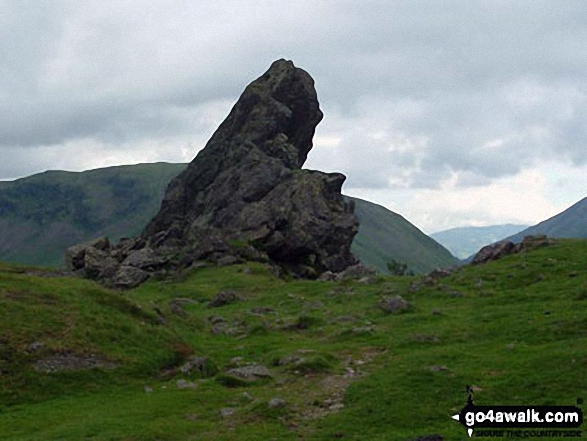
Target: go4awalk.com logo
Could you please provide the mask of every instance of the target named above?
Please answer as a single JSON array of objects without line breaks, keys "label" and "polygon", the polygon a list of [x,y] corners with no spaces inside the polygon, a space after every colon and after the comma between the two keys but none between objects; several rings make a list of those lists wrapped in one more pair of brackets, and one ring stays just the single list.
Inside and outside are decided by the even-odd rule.
[{"label": "go4awalk.com logo", "polygon": [[533,439],[542,438],[559,438],[582,437],[581,430],[577,430],[583,424],[583,414],[581,409],[575,406],[478,406],[474,404],[472,390],[467,386],[469,396],[467,404],[459,413],[451,417],[465,426],[470,437],[474,435],[478,437],[529,438]]}]

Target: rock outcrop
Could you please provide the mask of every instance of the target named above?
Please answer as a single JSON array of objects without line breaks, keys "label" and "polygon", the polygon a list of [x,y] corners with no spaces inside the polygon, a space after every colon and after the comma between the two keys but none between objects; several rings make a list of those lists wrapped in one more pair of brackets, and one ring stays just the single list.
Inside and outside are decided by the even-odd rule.
[{"label": "rock outcrop", "polygon": [[528,236],[524,237],[523,241],[517,244],[510,241],[503,241],[488,245],[482,248],[472,259],[471,264],[481,264],[497,260],[508,255],[530,250],[541,247],[551,245],[556,242],[554,239],[550,239],[543,235],[538,235],[536,236]]},{"label": "rock outcrop", "polygon": [[130,287],[143,282],[154,272],[188,267],[200,260],[235,262],[245,260],[268,260],[303,277],[315,277],[325,271],[339,272],[356,262],[350,251],[351,242],[359,227],[351,208],[341,197],[341,188],[346,176],[338,173],[326,173],[301,169],[311,148],[315,128],[322,118],[312,77],[303,70],[295,67],[291,61],[279,60],[272,64],[269,70],[247,87],[228,116],[185,171],[171,181],[165,193],[160,210],[138,238],[123,240],[113,247],[106,239],[68,249],[67,258],[70,268],[112,285]]}]

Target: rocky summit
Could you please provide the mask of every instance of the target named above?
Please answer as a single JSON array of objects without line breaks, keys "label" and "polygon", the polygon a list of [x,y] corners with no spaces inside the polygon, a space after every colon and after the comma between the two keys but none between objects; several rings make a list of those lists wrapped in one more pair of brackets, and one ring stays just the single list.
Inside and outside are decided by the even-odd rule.
[{"label": "rocky summit", "polygon": [[188,268],[204,261],[226,264],[247,260],[266,260],[300,276],[313,278],[326,271],[339,272],[357,263],[350,251],[352,240],[359,228],[351,206],[342,199],[341,188],[346,176],[339,173],[327,173],[301,169],[311,148],[315,128],[322,118],[313,80],[308,73],[286,60],[278,60],[260,77],[247,86],[240,98],[208,142],[186,169],[169,183],[159,211],[145,229],[140,237],[122,240],[115,246],[105,238],[68,248],[66,255],[69,268],[113,286],[124,287],[136,286],[157,272]]}]

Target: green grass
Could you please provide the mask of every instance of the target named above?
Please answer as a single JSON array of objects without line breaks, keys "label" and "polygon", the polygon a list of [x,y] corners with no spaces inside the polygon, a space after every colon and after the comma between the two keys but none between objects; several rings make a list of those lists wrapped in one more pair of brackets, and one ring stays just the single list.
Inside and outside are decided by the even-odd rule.
[{"label": "green grass", "polygon": [[[515,255],[487,265],[467,267],[429,286],[416,277],[382,277],[372,285],[277,279],[262,263],[199,269],[174,280],[153,281],[128,292],[110,291],[86,280],[32,276],[25,267],[0,266],[0,440],[112,440],[355,439],[408,440],[437,432],[449,440],[468,440],[464,428],[449,417],[466,404],[465,385],[475,385],[477,405],[574,405],[578,397],[585,397],[587,355],[587,240],[561,240],[557,245]],[[118,366],[48,373],[35,371],[34,360],[65,353],[81,356],[91,354]],[[260,363],[270,369],[273,378],[235,385],[225,376],[228,368],[249,363]],[[207,356],[220,372],[211,378],[187,377],[176,369],[191,355]],[[377,306],[381,298],[400,294],[414,306],[403,314],[386,314]],[[242,297],[238,302],[213,309],[207,304],[220,289],[234,289]],[[177,379],[191,380],[198,386],[193,389],[178,389]],[[285,406],[269,407],[271,398],[284,398]],[[179,313],[172,300],[182,298],[183,313]],[[222,417],[221,409],[234,408],[234,414]],[[42,343],[41,349],[31,350],[34,342]]]}]

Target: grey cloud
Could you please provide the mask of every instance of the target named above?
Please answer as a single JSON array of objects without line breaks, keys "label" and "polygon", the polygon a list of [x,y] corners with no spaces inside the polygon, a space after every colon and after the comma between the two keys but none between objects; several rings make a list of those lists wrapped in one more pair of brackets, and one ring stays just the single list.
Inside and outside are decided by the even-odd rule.
[{"label": "grey cloud", "polygon": [[310,156],[309,167],[344,171],[349,177],[347,185],[359,188],[435,188],[456,175],[458,186],[484,185],[495,178],[511,175],[543,158],[562,157],[583,164],[587,101],[583,92],[587,83],[587,3],[580,0],[560,2],[541,0],[499,1],[339,1],[307,2],[239,1],[117,2],[110,0],[77,2],[68,0],[40,2],[3,0],[0,4],[0,120],[1,177],[14,174],[19,167],[10,162],[17,147],[55,146],[55,152],[35,161],[37,169],[50,168],[63,144],[90,139],[114,149],[138,148],[141,142],[151,145],[170,137],[203,139],[224,116],[230,102],[276,58],[288,57],[313,75],[326,116],[321,133],[342,139],[337,148],[315,149]]}]

